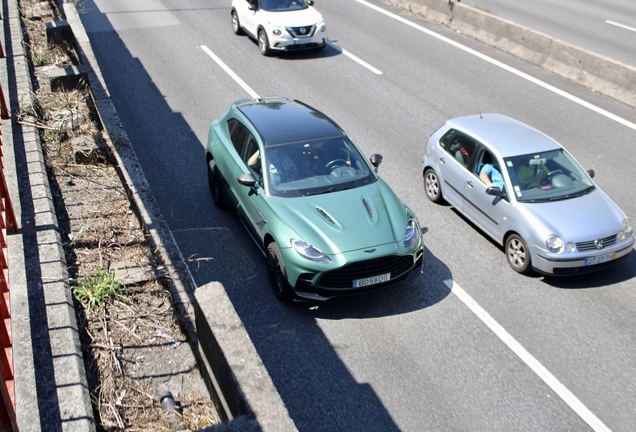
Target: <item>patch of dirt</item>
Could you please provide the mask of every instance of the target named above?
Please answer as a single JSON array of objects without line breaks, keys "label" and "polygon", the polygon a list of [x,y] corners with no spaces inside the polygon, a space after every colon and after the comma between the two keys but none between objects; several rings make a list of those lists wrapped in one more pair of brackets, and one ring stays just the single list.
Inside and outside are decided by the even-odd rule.
[{"label": "patch of dirt", "polygon": [[[161,284],[161,263],[157,263],[115,168],[85,82],[70,91],[51,92],[45,70],[52,67],[67,67],[77,63],[77,54],[70,43],[47,46],[45,22],[62,19],[55,1],[20,0],[25,40],[33,72],[34,93],[32,106],[20,113],[20,122],[38,127],[62,237],[72,289],[87,287],[98,276],[113,275],[123,288],[121,297],[105,300],[103,307],[87,308],[87,303],[75,302],[87,373],[98,431],[158,431],[175,429],[197,430],[220,423],[219,417],[206,389],[172,303],[171,295]],[[176,402],[177,417],[167,416],[159,401],[160,394],[170,390]]]}]

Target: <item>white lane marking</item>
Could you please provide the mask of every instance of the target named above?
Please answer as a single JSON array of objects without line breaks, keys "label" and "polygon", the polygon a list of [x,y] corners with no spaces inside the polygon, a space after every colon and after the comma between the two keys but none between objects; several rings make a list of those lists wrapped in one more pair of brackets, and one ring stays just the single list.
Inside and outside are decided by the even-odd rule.
[{"label": "white lane marking", "polygon": [[619,27],[625,29],[635,32],[636,32],[636,28],[635,28],[625,25],[613,21],[607,20],[606,19],[606,23],[611,25]]},{"label": "white lane marking", "polygon": [[407,25],[475,56],[518,76],[544,88],[567,99],[619,123],[631,129],[636,130],[636,124],[631,122],[579,98],[518,70],[448,38],[427,29],[399,16],[367,2],[364,0],[356,0],[357,2],[386,15]]},{"label": "white lane marking", "polygon": [[199,46],[233,79],[253,98],[257,98],[260,96],[253,90],[230,68],[217,56],[205,45]]},{"label": "white lane marking", "polygon": [[601,431],[608,432],[611,430],[599,419],[570,391],[518,342],[498,323],[467,293],[456,283],[451,279],[443,281],[459,299],[485,324],[526,364],[568,405],[595,431]]},{"label": "white lane marking", "polygon": [[379,70],[341,47],[335,44],[331,40],[327,40],[328,45],[341,52],[346,56],[353,60],[374,73],[380,75],[384,74]]}]

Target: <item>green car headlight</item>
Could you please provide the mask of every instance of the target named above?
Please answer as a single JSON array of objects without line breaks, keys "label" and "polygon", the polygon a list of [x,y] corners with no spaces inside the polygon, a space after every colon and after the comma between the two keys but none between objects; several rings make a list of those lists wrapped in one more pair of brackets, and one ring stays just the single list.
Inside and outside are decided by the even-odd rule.
[{"label": "green car headlight", "polygon": [[630,221],[626,218],[623,223],[623,225],[622,229],[618,234],[618,240],[621,241],[633,236],[634,234],[633,228]]},{"label": "green car headlight", "polygon": [[564,244],[561,238],[556,235],[552,234],[546,239],[546,245],[549,251],[553,253],[561,253],[564,249]]},{"label": "green car headlight", "polygon": [[412,246],[416,242],[419,231],[419,226],[417,222],[413,219],[409,219],[406,229],[405,233],[404,242],[404,247],[408,248]]},{"label": "green car headlight", "polygon": [[290,243],[295,252],[304,258],[315,262],[327,264],[331,263],[332,261],[329,257],[318,249],[307,243],[301,240],[297,239],[291,239]]}]

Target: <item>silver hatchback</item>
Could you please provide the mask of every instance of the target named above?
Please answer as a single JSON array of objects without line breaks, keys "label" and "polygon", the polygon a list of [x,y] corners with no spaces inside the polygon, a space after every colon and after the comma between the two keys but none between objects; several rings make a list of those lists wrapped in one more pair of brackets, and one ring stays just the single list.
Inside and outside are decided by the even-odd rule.
[{"label": "silver hatchback", "polygon": [[513,270],[523,273],[533,270],[548,275],[571,275],[591,272],[609,267],[626,258],[633,249],[634,241],[633,227],[623,212],[592,180],[595,173],[591,170],[586,172],[560,144],[532,127],[500,114],[483,114],[450,119],[428,138],[423,159],[424,186],[427,197],[435,203],[445,200],[503,247],[508,261]]}]

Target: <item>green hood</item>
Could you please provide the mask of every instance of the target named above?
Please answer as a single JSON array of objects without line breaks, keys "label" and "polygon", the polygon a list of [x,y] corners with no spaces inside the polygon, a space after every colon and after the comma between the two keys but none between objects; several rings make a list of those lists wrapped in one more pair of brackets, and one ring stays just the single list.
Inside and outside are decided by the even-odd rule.
[{"label": "green hood", "polygon": [[[270,198],[271,207],[285,225],[300,239],[328,254],[333,254],[374,247],[403,240],[408,220],[405,207],[385,182],[379,179],[375,182],[363,187],[305,197],[291,198]],[[277,238],[282,247],[290,247],[288,238]]]}]

